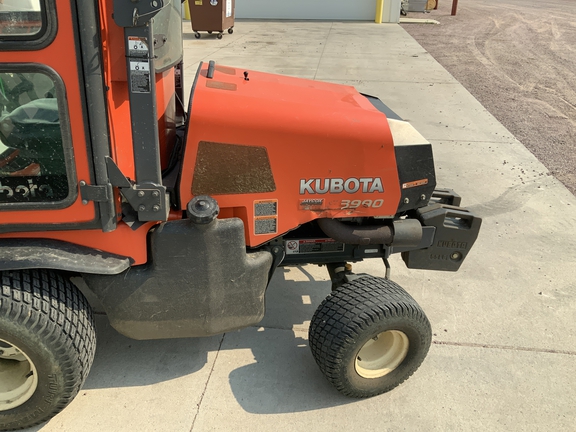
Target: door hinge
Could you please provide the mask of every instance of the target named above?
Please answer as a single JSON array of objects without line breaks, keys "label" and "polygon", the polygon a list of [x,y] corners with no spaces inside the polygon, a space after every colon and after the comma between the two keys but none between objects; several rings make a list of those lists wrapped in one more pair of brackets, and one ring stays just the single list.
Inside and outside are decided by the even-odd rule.
[{"label": "door hinge", "polygon": [[84,180],[79,182],[80,187],[80,191],[82,199],[82,204],[87,205],[90,201],[99,202],[106,202],[110,201],[113,197],[113,190],[111,184],[103,185],[88,185]]}]

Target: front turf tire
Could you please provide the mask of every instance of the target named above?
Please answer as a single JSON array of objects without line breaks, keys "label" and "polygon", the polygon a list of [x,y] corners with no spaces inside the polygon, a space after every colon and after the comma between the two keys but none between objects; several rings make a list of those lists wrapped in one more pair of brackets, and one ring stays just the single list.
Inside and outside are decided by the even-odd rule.
[{"label": "front turf tire", "polygon": [[78,393],[86,378],[93,361],[96,344],[96,337],[92,312],[85,298],[69,280],[56,272],[46,270],[0,271],[0,390],[0,431],[25,428],[47,421],[68,405]]},{"label": "front turf tire", "polygon": [[413,374],[422,363],[428,352],[431,342],[431,329],[429,321],[420,307],[412,297],[396,283],[382,278],[366,276],[344,284],[324,300],[316,311],[311,321],[309,332],[309,340],[312,353],[323,374],[344,395],[360,398],[371,397],[391,390],[403,382]]}]

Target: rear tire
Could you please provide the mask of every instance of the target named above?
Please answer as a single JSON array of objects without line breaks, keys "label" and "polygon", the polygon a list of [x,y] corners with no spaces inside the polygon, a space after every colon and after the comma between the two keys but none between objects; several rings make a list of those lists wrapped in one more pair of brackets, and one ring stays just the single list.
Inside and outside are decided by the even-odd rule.
[{"label": "rear tire", "polygon": [[426,356],[431,343],[431,328],[429,322],[421,308],[408,293],[392,281],[376,277],[366,276],[344,284],[325,299],[316,311],[311,321],[309,336],[311,351],[321,370],[329,381],[343,394],[352,397],[371,397],[391,390],[403,382],[415,372]]},{"label": "rear tire", "polygon": [[68,405],[76,395],[85,381],[94,358],[96,339],[92,312],[85,298],[71,282],[56,272],[46,270],[0,271],[0,369],[0,431],[25,428],[47,421]]}]

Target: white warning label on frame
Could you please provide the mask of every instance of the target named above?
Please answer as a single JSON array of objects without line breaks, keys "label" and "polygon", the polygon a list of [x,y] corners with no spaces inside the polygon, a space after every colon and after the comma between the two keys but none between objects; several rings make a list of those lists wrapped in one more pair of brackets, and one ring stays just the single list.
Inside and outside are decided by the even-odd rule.
[{"label": "white warning label on frame", "polygon": [[147,40],[147,38],[143,37],[138,37],[132,36],[128,38],[128,52],[130,57],[142,57],[147,58],[149,50]]},{"label": "white warning label on frame", "polygon": [[138,71],[149,72],[149,63],[145,62],[131,61],[130,63],[130,67],[131,71]]},{"label": "white warning label on frame", "polygon": [[145,61],[130,61],[130,73],[131,93],[150,93],[150,69],[149,62]]}]

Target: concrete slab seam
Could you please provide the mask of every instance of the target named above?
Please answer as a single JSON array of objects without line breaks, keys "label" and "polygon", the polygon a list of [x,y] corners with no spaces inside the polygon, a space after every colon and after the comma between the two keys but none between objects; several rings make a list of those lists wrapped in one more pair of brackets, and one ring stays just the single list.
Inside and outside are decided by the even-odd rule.
[{"label": "concrete slab seam", "polygon": [[320,66],[326,47],[327,46],[329,37],[333,27],[334,23],[332,22],[324,43],[324,46],[321,54],[320,55],[314,76],[314,78],[312,79],[316,80],[316,77],[318,73]]},{"label": "concrete slab seam", "polygon": [[526,347],[518,347],[502,345],[483,344],[460,342],[434,341],[432,343],[436,345],[454,346],[463,347],[506,350],[517,351],[536,352],[541,353],[560,354],[565,355],[576,356],[576,352],[574,351],[559,350],[553,349],[534,348]]},{"label": "concrete slab seam", "polygon": [[224,333],[221,338],[214,360],[211,366],[209,375],[208,376],[203,390],[198,403],[196,412],[192,421],[192,426],[191,424],[190,432],[194,431],[194,426],[201,408],[202,403],[209,383],[217,360],[225,337],[227,333]]}]

